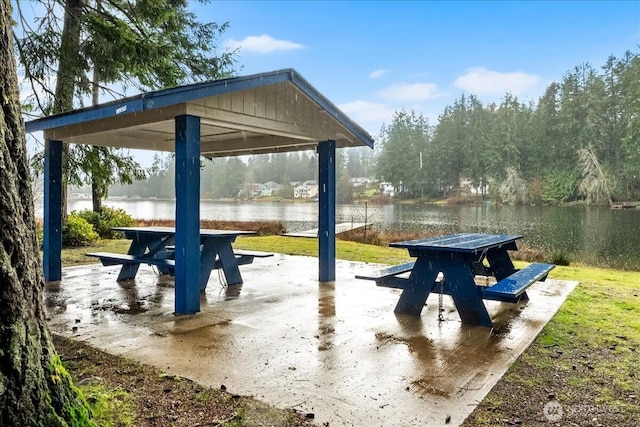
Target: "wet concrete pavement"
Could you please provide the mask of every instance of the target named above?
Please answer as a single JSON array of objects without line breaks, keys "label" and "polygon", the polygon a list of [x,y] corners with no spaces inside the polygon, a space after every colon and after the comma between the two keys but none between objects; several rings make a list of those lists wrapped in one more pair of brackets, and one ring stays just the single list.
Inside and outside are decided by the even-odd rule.
[{"label": "wet concrete pavement", "polygon": [[450,298],[445,296],[445,322],[438,322],[437,295],[431,295],[420,318],[393,314],[400,293],[396,290],[376,287],[373,282],[354,279],[355,274],[375,269],[376,265],[337,261],[335,282],[322,284],[317,281],[318,258],[277,255],[240,267],[245,282],[242,287],[222,287],[219,275],[214,272],[201,302],[202,312],[195,315],[174,316],[173,279],[156,275],[152,267],[142,266],[135,281],[120,283],[115,282],[119,267],[106,267],[96,264],[64,269],[62,282],[47,284],[45,300],[52,331],[80,340],[111,353],[121,355],[216,388],[224,384],[229,392],[251,396],[281,407],[290,407],[315,414],[315,422],[332,426],[435,426],[460,424],[531,342],[560,306],[577,283],[549,279],[530,288],[528,304],[518,305],[488,301],[486,305],[494,321],[494,328],[462,325]]}]

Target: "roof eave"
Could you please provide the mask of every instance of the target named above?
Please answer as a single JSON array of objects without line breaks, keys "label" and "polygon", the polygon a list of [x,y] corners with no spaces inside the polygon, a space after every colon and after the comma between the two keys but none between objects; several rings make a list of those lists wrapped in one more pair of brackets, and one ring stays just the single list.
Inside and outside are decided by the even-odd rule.
[{"label": "roof eave", "polygon": [[364,144],[373,149],[374,140],[366,131],[348,117],[331,102],[319,92],[293,69],[286,69],[276,71],[200,83],[153,92],[145,93],[92,107],[30,121],[25,123],[25,130],[29,133],[48,130],[71,125],[154,109],[158,109],[233,92],[276,84],[284,82],[290,82],[319,106]]}]

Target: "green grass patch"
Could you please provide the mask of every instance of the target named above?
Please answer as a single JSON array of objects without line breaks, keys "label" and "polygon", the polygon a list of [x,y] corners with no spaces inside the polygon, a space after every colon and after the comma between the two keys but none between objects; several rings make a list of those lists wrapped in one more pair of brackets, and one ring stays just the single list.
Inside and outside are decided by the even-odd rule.
[{"label": "green grass patch", "polygon": [[[237,239],[233,246],[239,249],[252,250],[281,253],[291,255],[318,256],[318,238],[304,238],[280,236],[247,237],[243,236]],[[360,244],[355,242],[338,240],[336,242],[336,257],[343,260],[366,262],[371,263],[393,264],[408,261],[410,258],[406,250],[402,249]]]},{"label": "green grass patch", "polygon": [[62,263],[64,267],[74,266],[94,263],[98,261],[96,258],[86,256],[86,253],[93,252],[103,252],[126,253],[130,245],[131,241],[126,239],[116,239],[112,240],[108,239],[98,239],[90,245],[64,248],[62,252]]},{"label": "green grass patch", "polygon": [[205,390],[205,391],[196,395],[195,399],[199,402],[208,402],[214,399],[210,390]]},{"label": "green grass patch", "polygon": [[135,415],[135,409],[132,396],[124,390],[119,389],[113,390],[99,384],[92,384],[88,385],[81,385],[79,387],[90,406],[92,413],[92,419],[99,427],[121,427],[132,426]]},{"label": "green grass patch", "polygon": [[[565,408],[606,408],[605,413],[598,420],[604,425],[623,425],[627,420],[636,419],[640,414],[636,396],[640,387],[640,272],[618,271],[582,266],[558,266],[550,273],[550,278],[564,280],[576,280],[579,284],[533,343],[510,368],[503,380],[511,386],[495,387],[486,398],[493,402],[510,402],[508,396],[516,386],[523,395],[528,395],[531,405],[537,404],[541,407],[546,403],[549,395],[555,396]],[[513,411],[510,406],[491,408],[482,404],[464,425],[498,424],[500,417]],[[580,418],[580,411],[574,411],[563,417],[563,423],[580,425],[585,420]],[[522,263],[517,262],[515,266],[522,267]]]}]

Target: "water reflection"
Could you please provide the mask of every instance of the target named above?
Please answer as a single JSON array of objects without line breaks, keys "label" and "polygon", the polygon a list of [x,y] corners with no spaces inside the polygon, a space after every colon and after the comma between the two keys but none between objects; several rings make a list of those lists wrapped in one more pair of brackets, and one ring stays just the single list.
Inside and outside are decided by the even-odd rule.
[{"label": "water reflection", "polygon": [[335,283],[332,282],[328,283],[322,283],[319,285],[318,298],[318,336],[319,340],[318,345],[318,351],[325,351],[333,348],[334,344],[336,308],[335,305]]},{"label": "water reflection", "polygon": [[58,315],[65,312],[67,309],[67,304],[64,293],[62,292],[61,281],[52,281],[50,282],[45,282],[45,294],[44,301],[48,316],[54,315]]},{"label": "water reflection", "polygon": [[[437,205],[392,204],[386,205],[362,204],[338,205],[336,212],[336,222],[370,222],[378,229],[403,231],[454,232],[484,232],[522,234],[528,247],[567,255],[571,260],[599,266],[633,270],[640,270],[640,252],[635,249],[640,246],[640,210],[618,210],[580,206],[574,207]],[[296,232],[317,227],[318,204],[313,202],[220,202],[202,201],[201,206],[201,218],[216,220],[276,220],[283,221],[288,232]],[[122,208],[135,218],[173,218],[175,210],[174,201],[108,200],[105,204],[117,208]],[[91,209],[91,200],[74,200],[69,203],[69,210]]]}]

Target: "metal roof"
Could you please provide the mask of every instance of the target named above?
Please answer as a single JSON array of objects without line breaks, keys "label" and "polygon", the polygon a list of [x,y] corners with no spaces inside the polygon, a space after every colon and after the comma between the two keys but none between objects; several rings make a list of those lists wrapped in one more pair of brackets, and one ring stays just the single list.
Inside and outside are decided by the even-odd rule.
[{"label": "metal roof", "polygon": [[27,122],[26,132],[44,131],[44,138],[71,143],[162,151],[174,151],[175,131],[174,117],[181,115],[193,115],[201,118],[201,155],[208,157],[239,155],[314,149],[319,141],[335,140],[338,148],[356,146],[373,146],[373,138],[313,87],[292,68],[271,72],[193,84],[170,89],[146,93],[91,107]]}]

